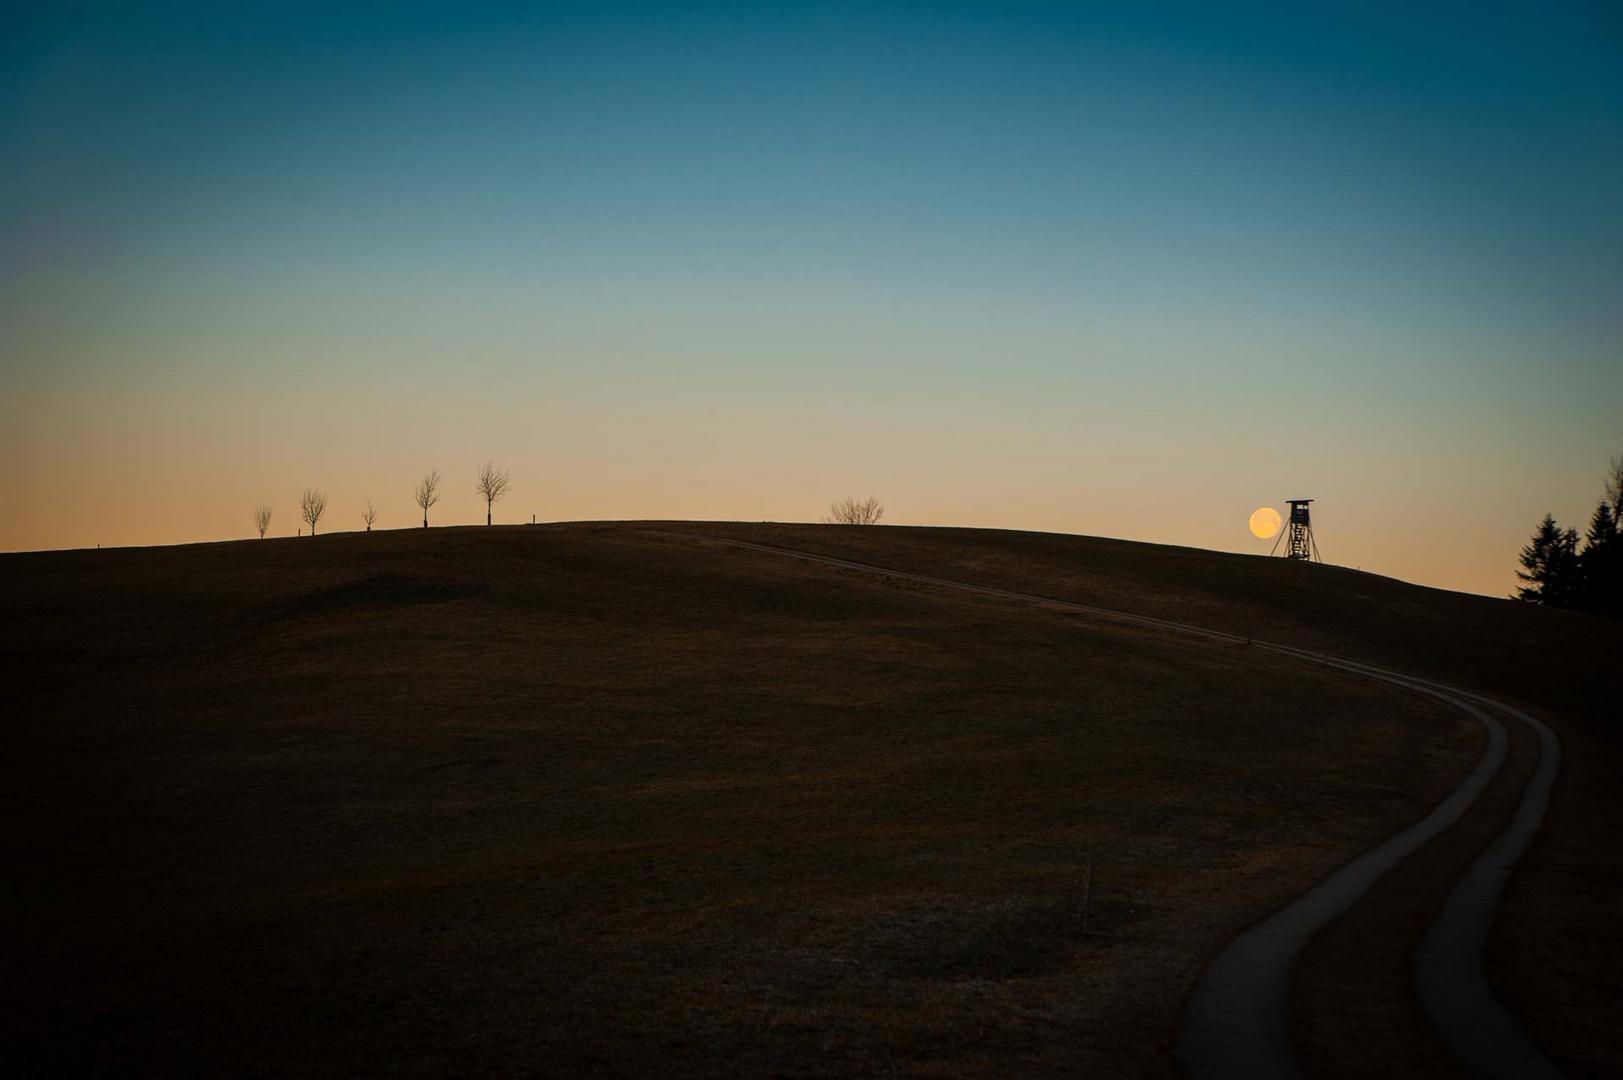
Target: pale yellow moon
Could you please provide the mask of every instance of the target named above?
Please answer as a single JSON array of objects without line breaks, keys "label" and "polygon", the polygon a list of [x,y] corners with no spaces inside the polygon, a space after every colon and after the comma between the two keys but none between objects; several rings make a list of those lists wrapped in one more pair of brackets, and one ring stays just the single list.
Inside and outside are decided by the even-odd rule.
[{"label": "pale yellow moon", "polygon": [[1276,535],[1280,529],[1282,522],[1279,513],[1271,507],[1262,507],[1252,513],[1249,520],[1249,527],[1254,536],[1263,539],[1268,539]]}]

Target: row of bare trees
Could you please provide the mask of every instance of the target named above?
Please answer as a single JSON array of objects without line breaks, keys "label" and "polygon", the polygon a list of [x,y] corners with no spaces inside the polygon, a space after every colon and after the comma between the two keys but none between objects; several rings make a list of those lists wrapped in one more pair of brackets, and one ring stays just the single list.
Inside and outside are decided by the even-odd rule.
[{"label": "row of bare trees", "polygon": [[[884,517],[884,508],[875,496],[860,500],[850,497],[834,502],[822,522],[826,524],[877,525]],[[510,488],[510,474],[488,462],[478,472],[475,490],[486,499],[487,507],[487,527],[493,522],[493,504],[504,496]],[[429,510],[440,500],[442,477],[438,470],[431,470],[422,477],[414,493],[415,504],[423,511],[423,528],[429,527]],[[326,495],[318,489],[306,489],[301,498],[301,516],[314,535],[327,507]],[[260,539],[264,538],[272,517],[271,507],[260,505],[255,508],[254,519]],[[369,533],[378,516],[374,507],[369,500],[362,516]]]},{"label": "row of bare trees", "polygon": [[[502,498],[510,488],[510,474],[494,466],[493,462],[488,462],[478,472],[476,491],[487,500],[487,526],[492,524],[494,502]],[[423,528],[429,527],[429,509],[440,500],[442,477],[438,470],[431,470],[423,476],[415,491],[414,500],[423,512]],[[321,490],[313,488],[303,491],[300,507],[302,520],[310,526],[312,536],[316,534],[318,524],[327,511],[327,498]],[[255,507],[254,520],[260,539],[265,537],[272,519],[272,508],[262,504]],[[362,516],[368,533],[377,519],[377,512],[370,499]]]}]

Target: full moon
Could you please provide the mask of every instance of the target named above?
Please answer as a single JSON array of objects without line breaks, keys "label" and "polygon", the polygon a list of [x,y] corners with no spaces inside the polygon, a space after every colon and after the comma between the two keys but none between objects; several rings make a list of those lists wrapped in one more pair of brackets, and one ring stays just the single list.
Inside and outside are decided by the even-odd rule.
[{"label": "full moon", "polygon": [[1270,507],[1262,507],[1252,513],[1249,520],[1249,527],[1254,536],[1263,539],[1271,538],[1277,534],[1281,526],[1281,518],[1277,511]]}]

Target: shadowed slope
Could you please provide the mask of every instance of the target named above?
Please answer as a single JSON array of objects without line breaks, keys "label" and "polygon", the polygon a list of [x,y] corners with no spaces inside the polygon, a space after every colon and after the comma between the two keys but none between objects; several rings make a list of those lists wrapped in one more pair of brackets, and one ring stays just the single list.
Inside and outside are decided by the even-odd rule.
[{"label": "shadowed slope", "polygon": [[1495,694],[1530,699],[1575,719],[1613,721],[1623,688],[1623,626],[1593,616],[1415,585],[1342,567],[1093,537],[983,529],[886,527],[841,529],[796,525],[724,523],[660,523],[652,527],[725,536],[857,560],[880,561],[886,566],[1156,616],[1411,670]]},{"label": "shadowed slope", "polygon": [[[1623,931],[1611,913],[1623,902],[1623,865],[1615,856],[1613,839],[1623,827],[1623,796],[1614,780],[1623,764],[1618,723],[1623,690],[1623,627],[1591,616],[1426,588],[1345,569],[1089,537],[963,529],[826,530],[789,525],[728,525],[700,530],[852,559],[882,557],[891,566],[1166,618],[1354,657],[1520,703],[1559,725],[1569,753],[1538,841],[1519,865],[1495,914],[1489,940],[1488,981],[1568,1075],[1612,1076],[1623,1072]],[[1304,977],[1332,1018],[1301,1051],[1361,1074],[1372,1050],[1441,1059],[1442,1047],[1411,1045],[1431,1041],[1408,985],[1393,993],[1380,978],[1357,973],[1386,947],[1371,949],[1371,924],[1358,909],[1340,963],[1324,963],[1334,954],[1320,949]],[[1461,836],[1450,832],[1403,866],[1396,888],[1410,897],[1410,933],[1417,933],[1447,894],[1443,887],[1507,820],[1488,813]],[[1414,941],[1406,937],[1392,948],[1392,984],[1409,983]],[[1355,989],[1384,1003],[1358,1021],[1347,1016],[1348,992]],[[1502,780],[1512,801],[1531,774],[1519,769]],[[1435,865],[1444,875],[1427,887],[1414,886]],[[1392,1046],[1371,1039],[1390,1031]]]},{"label": "shadowed slope", "polygon": [[[1475,759],[1474,734],[1433,705],[1246,650],[1085,623],[1040,609],[867,581],[649,533],[647,526],[576,526],[341,535],[296,541],[6,557],[7,855],[32,871],[7,901],[24,998],[7,1010],[12,1049],[68,1072],[114,1061],[141,1070],[261,1066],[268,1070],[739,1072],[879,1069],[921,1073],[1165,1072],[1181,994],[1228,935],[1429,807]],[[920,557],[919,530],[804,530],[833,544],[904,537],[891,560]],[[1085,933],[1077,897],[1090,864],[1096,886]]]}]

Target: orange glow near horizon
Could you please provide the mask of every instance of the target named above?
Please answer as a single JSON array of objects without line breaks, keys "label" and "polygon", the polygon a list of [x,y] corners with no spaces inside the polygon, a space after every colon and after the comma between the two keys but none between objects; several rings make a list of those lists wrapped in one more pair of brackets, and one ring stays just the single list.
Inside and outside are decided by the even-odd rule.
[{"label": "orange glow near horizon", "polygon": [[271,535],[294,535],[305,487],[330,498],[320,532],[359,529],[369,500],[383,529],[420,524],[411,492],[427,468],[446,478],[433,525],[484,522],[474,474],[488,460],[513,474],[497,523],[616,517],[816,521],[836,498],[877,494],[891,523],[1056,531],[1263,554],[1268,544],[1236,526],[1261,499],[1313,496],[1316,539],[1326,560],[1416,582],[1501,596],[1514,589],[1517,554],[1545,513],[1582,528],[1619,444],[1623,154],[1598,117],[1612,115],[1615,56],[1580,20],[1540,20],[1553,51],[1539,55],[1519,16],[1500,28],[1518,56],[1461,42],[1456,26],[1366,12],[1361,33],[1325,35],[1288,20],[1187,20],[1124,6],[1120,20],[1070,11],[796,13],[766,4],[735,15],[545,6],[494,21],[472,10],[344,16],[343,6],[266,25],[231,5],[154,5],[138,18],[57,4],[20,23],[0,97],[9,167],[0,170],[1,550],[160,544],[252,536],[255,505],[272,506]]}]

